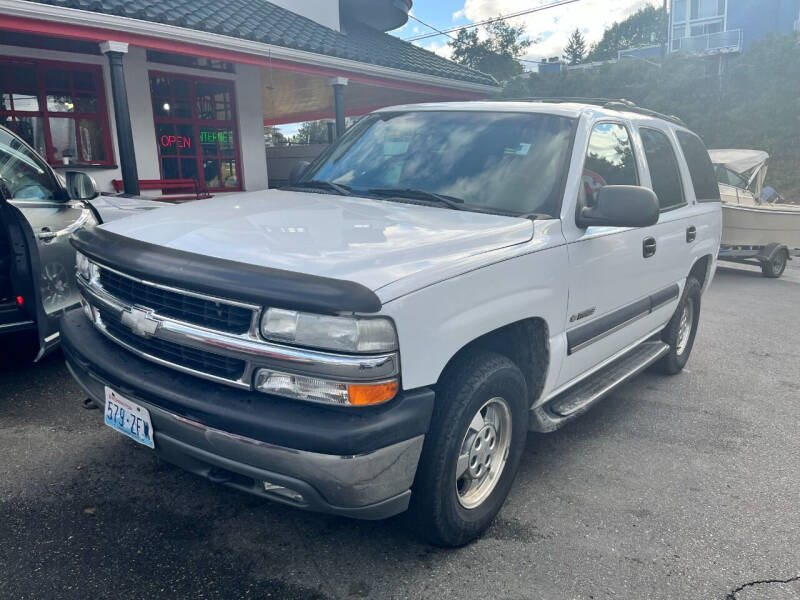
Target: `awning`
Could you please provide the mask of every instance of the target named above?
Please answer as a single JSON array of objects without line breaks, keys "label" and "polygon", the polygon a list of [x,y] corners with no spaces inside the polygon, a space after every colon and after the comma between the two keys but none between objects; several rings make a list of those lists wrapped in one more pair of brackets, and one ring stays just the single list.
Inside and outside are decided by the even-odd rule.
[{"label": "awning", "polygon": [[767,152],[755,150],[737,149],[715,149],[709,151],[712,162],[716,165],[722,165],[735,172],[741,175],[746,175],[767,162],[770,157]]}]

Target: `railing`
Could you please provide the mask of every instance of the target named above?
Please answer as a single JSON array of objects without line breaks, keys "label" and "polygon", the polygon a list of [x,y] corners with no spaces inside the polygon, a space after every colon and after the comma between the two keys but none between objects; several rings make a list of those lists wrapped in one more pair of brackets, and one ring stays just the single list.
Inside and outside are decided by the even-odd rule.
[{"label": "railing", "polygon": [[739,29],[721,32],[681,38],[674,38],[672,41],[672,50],[693,53],[717,53],[738,52],[742,50],[743,44],[743,31]]}]

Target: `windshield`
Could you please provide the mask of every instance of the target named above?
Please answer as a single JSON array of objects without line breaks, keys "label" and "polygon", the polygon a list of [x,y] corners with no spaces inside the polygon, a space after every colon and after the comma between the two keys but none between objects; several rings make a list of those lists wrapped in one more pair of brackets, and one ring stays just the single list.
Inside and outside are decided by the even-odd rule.
[{"label": "windshield", "polygon": [[425,200],[421,192],[441,195],[463,202],[463,208],[522,214],[533,213],[558,215],[574,125],[573,119],[547,114],[492,112],[420,111],[371,115],[362,120],[313,165],[302,180],[333,183],[344,186],[354,194],[370,196],[380,191],[381,197],[387,197],[386,192],[394,190],[403,198],[403,192],[416,191],[415,198]]}]

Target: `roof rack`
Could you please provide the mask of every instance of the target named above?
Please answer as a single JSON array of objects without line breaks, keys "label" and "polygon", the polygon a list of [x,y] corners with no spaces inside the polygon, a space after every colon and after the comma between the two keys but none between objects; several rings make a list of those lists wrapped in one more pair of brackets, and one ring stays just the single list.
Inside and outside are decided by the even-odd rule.
[{"label": "roof rack", "polygon": [[611,110],[625,111],[663,119],[686,128],[687,126],[679,117],[672,115],[668,115],[637,106],[634,102],[624,99],[593,98],[573,97],[525,97],[523,98],[510,98],[505,100],[510,101],[550,103],[575,103],[595,105]]}]

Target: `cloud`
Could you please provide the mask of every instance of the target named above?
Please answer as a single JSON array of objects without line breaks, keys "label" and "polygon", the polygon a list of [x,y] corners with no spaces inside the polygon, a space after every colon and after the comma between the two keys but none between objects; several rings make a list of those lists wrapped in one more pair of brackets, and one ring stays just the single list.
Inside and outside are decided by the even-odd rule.
[{"label": "cloud", "polygon": [[[515,18],[508,21],[512,26],[524,25],[529,38],[541,41],[531,47],[526,58],[533,60],[561,55],[572,32],[577,28],[583,32],[589,45],[600,40],[604,31],[614,23],[621,21],[637,10],[650,4],[654,4],[656,0],[581,0],[578,2]],[[519,0],[464,0],[464,6],[453,14],[453,19],[465,18],[469,22],[475,22],[510,13],[518,12],[522,9]],[[443,56],[450,56],[450,50],[445,41],[440,41],[441,37],[432,40],[424,40],[425,47]],[[538,5],[551,4],[554,0],[539,0]],[[535,7],[536,3],[531,3],[530,7]]]}]

